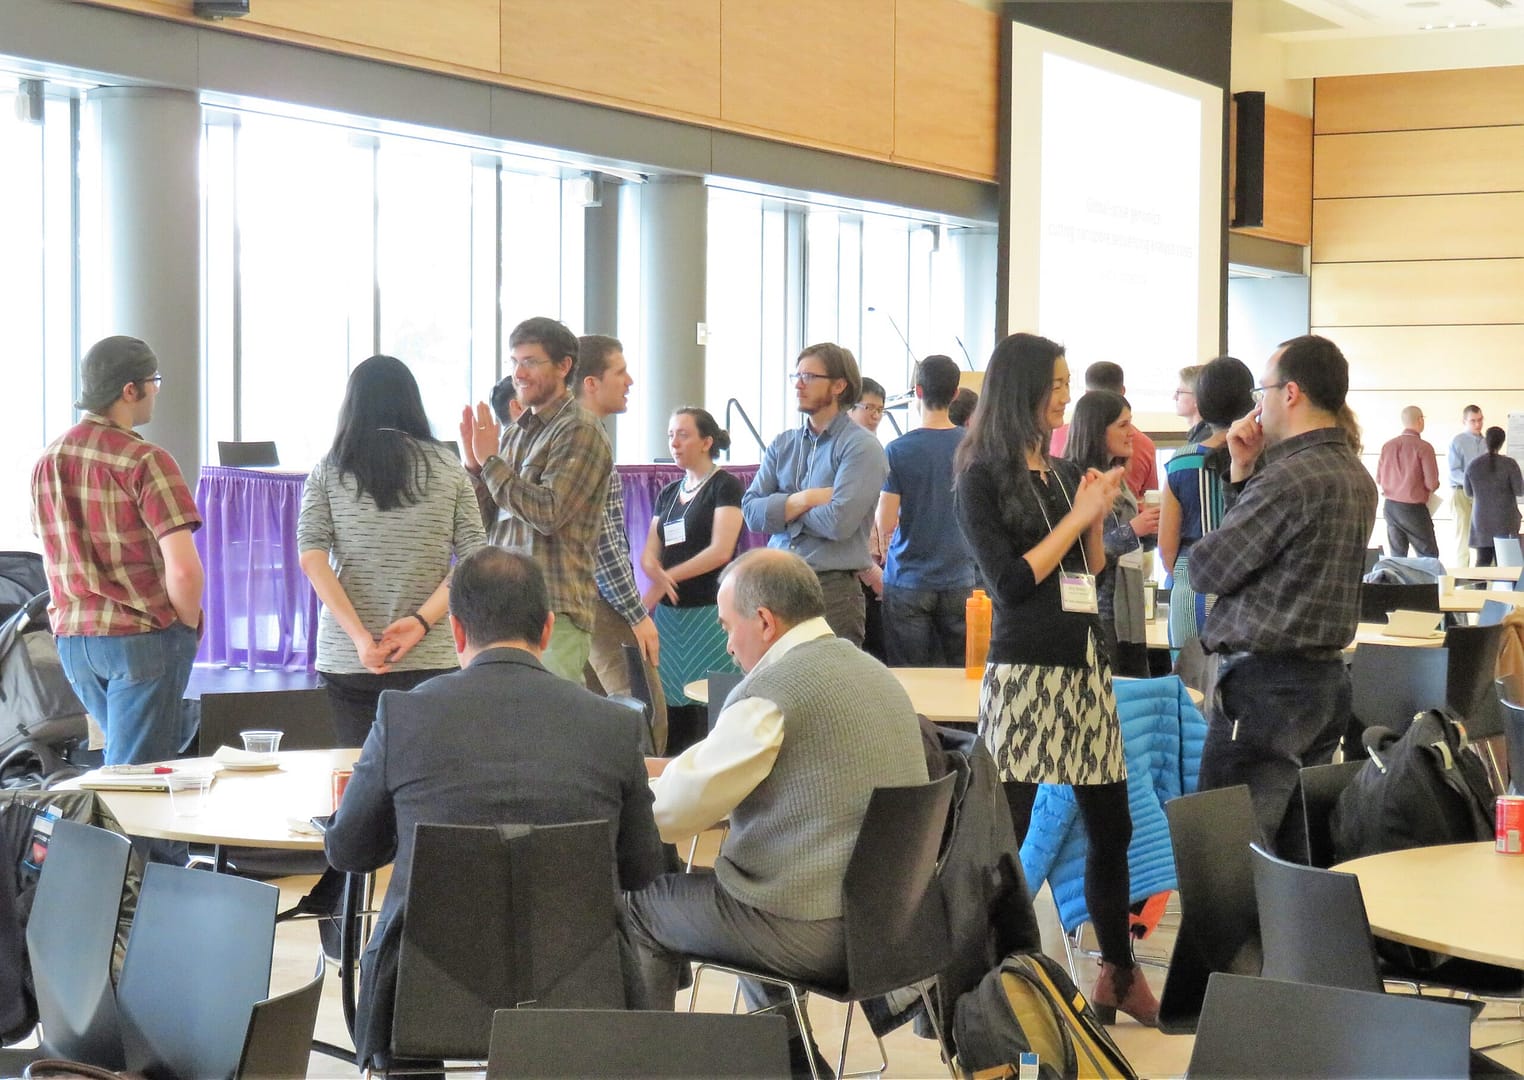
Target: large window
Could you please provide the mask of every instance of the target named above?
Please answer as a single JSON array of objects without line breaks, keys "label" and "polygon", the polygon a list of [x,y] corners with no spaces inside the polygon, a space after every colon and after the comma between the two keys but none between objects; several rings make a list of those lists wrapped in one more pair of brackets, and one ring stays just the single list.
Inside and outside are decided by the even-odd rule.
[{"label": "large window", "polygon": [[68,97],[51,95],[40,81],[0,78],[0,226],[0,325],[4,330],[6,397],[13,403],[0,432],[0,549],[38,549],[29,521],[31,469],[44,446],[72,424],[76,344],[75,253],[77,104]]}]

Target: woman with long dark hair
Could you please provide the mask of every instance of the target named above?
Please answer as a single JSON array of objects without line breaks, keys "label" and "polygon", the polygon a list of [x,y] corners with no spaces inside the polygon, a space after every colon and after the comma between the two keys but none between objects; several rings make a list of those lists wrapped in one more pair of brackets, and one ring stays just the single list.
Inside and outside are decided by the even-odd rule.
[{"label": "woman with long dark hair", "polygon": [[[1097,576],[1098,603],[1101,629],[1113,670],[1128,676],[1147,677],[1148,671],[1142,558],[1143,538],[1157,534],[1160,510],[1157,505],[1140,508],[1135,493],[1124,483],[1104,518],[1102,533],[1107,565]],[[1130,405],[1122,395],[1103,390],[1086,392],[1074,406],[1064,457],[1085,469],[1103,472],[1128,463],[1132,457],[1134,430]]]},{"label": "woman with long dark hair", "polygon": [[1156,1024],[1158,1005],[1133,959],[1129,926],[1129,875],[1127,851],[1132,832],[1122,743],[1109,663],[1102,637],[1094,577],[1106,566],[1102,527],[1122,485],[1122,468],[1100,472],[1047,454],[1052,429],[1062,423],[1071,379],[1062,346],[1041,337],[1016,333],[997,344],[986,371],[982,394],[956,458],[955,500],[960,525],[993,602],[994,622],[980,696],[979,729],[997,762],[1019,842],[1025,839],[1040,783],[1071,784],[1089,836],[1084,895],[1100,942],[1102,966],[1091,1000],[1104,1018],[1120,1008],[1144,1024]]},{"label": "woman with long dark hair", "polygon": [[317,667],[330,697],[340,746],[362,746],[375,715],[377,701],[383,689],[410,689],[435,674],[457,668],[452,638],[443,620],[448,604],[447,582],[452,562],[486,544],[480,512],[465,471],[446,446],[433,437],[412,372],[398,359],[378,354],[357,365],[350,375],[331,448],[307,479],[298,525],[299,562],[323,605],[318,632]]},{"label": "woman with long dark hair", "polygon": [[1506,443],[1506,432],[1501,427],[1488,427],[1483,436],[1487,452],[1474,459],[1465,469],[1464,490],[1472,499],[1471,547],[1476,551],[1474,564],[1478,567],[1496,565],[1496,538],[1514,538],[1520,535],[1521,517],[1517,499],[1524,496],[1524,476],[1517,461],[1501,453]]}]

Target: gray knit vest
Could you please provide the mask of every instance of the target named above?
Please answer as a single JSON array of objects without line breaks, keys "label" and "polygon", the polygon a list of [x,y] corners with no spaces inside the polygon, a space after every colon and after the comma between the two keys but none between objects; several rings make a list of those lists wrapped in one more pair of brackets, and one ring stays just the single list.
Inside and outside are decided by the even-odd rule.
[{"label": "gray knit vest", "polygon": [[714,869],[726,891],[748,905],[785,918],[813,921],[841,917],[843,877],[873,788],[922,784],[928,779],[916,715],[906,692],[882,664],[840,638],[813,639],[789,650],[782,658],[743,680],[727,699],[726,706],[754,696],[777,703],[785,716],[782,748],[767,778],[730,813],[730,830]]}]

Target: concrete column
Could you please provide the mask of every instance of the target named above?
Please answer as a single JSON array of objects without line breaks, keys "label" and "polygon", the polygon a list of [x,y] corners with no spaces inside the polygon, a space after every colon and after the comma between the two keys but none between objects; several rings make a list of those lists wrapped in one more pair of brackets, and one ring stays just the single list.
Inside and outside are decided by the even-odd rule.
[{"label": "concrete column", "polygon": [[698,344],[698,327],[705,319],[707,236],[707,195],[703,181],[692,176],[652,177],[641,194],[641,240],[640,273],[641,339],[637,362],[643,378],[645,402],[642,444],[637,448],[645,460],[668,455],[666,444],[667,423],[671,410],[684,404],[703,403],[705,388],[705,348]]},{"label": "concrete column", "polygon": [[201,302],[199,161],[202,111],[194,93],[159,88],[107,87],[88,92],[88,99],[98,110],[100,132],[102,316],[103,334],[126,334],[146,340],[158,356],[163,380],[152,423],[141,430],[145,437],[171,451],[193,488],[201,463]]},{"label": "concrete column", "polygon": [[[602,196],[600,205],[587,207],[585,211],[584,252],[584,326],[581,332],[617,337],[618,294],[619,186],[605,178],[601,183]],[[618,456],[618,435],[615,417],[604,418],[603,423]]]}]

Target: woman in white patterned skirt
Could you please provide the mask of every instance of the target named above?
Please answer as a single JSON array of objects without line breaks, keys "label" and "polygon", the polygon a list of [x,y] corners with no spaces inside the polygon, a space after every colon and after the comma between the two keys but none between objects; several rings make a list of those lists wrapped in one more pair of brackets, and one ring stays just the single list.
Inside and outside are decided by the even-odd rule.
[{"label": "woman in white patterned skirt", "polygon": [[955,462],[955,496],[960,525],[993,601],[994,621],[980,699],[979,727],[1004,783],[1019,844],[1025,839],[1040,783],[1071,785],[1088,834],[1085,897],[1101,949],[1101,969],[1091,999],[1104,1020],[1120,1009],[1146,1025],[1156,1024],[1158,1005],[1131,953],[1127,851],[1132,829],[1127,794],[1126,769],[1110,669],[1097,614],[1096,576],[1105,565],[1102,524],[1118,493],[1124,470],[1099,471],[1047,455],[1052,429],[1062,423],[1071,379],[1062,346],[1032,334],[1015,334],[999,342],[987,366],[982,394]]},{"label": "woman in white patterned skirt", "polygon": [[684,477],[660,490],[640,565],[652,583],[643,598],[659,631],[661,650],[660,679],[669,706],[692,704],[682,689],[687,682],[707,677],[711,671],[735,671],[718,618],[716,600],[719,573],[733,558],[742,527],[742,485],[735,477],[716,465],[717,455],[729,447],[729,436],[705,409],[684,406],[672,415],[668,435],[674,461],[686,471]]}]

